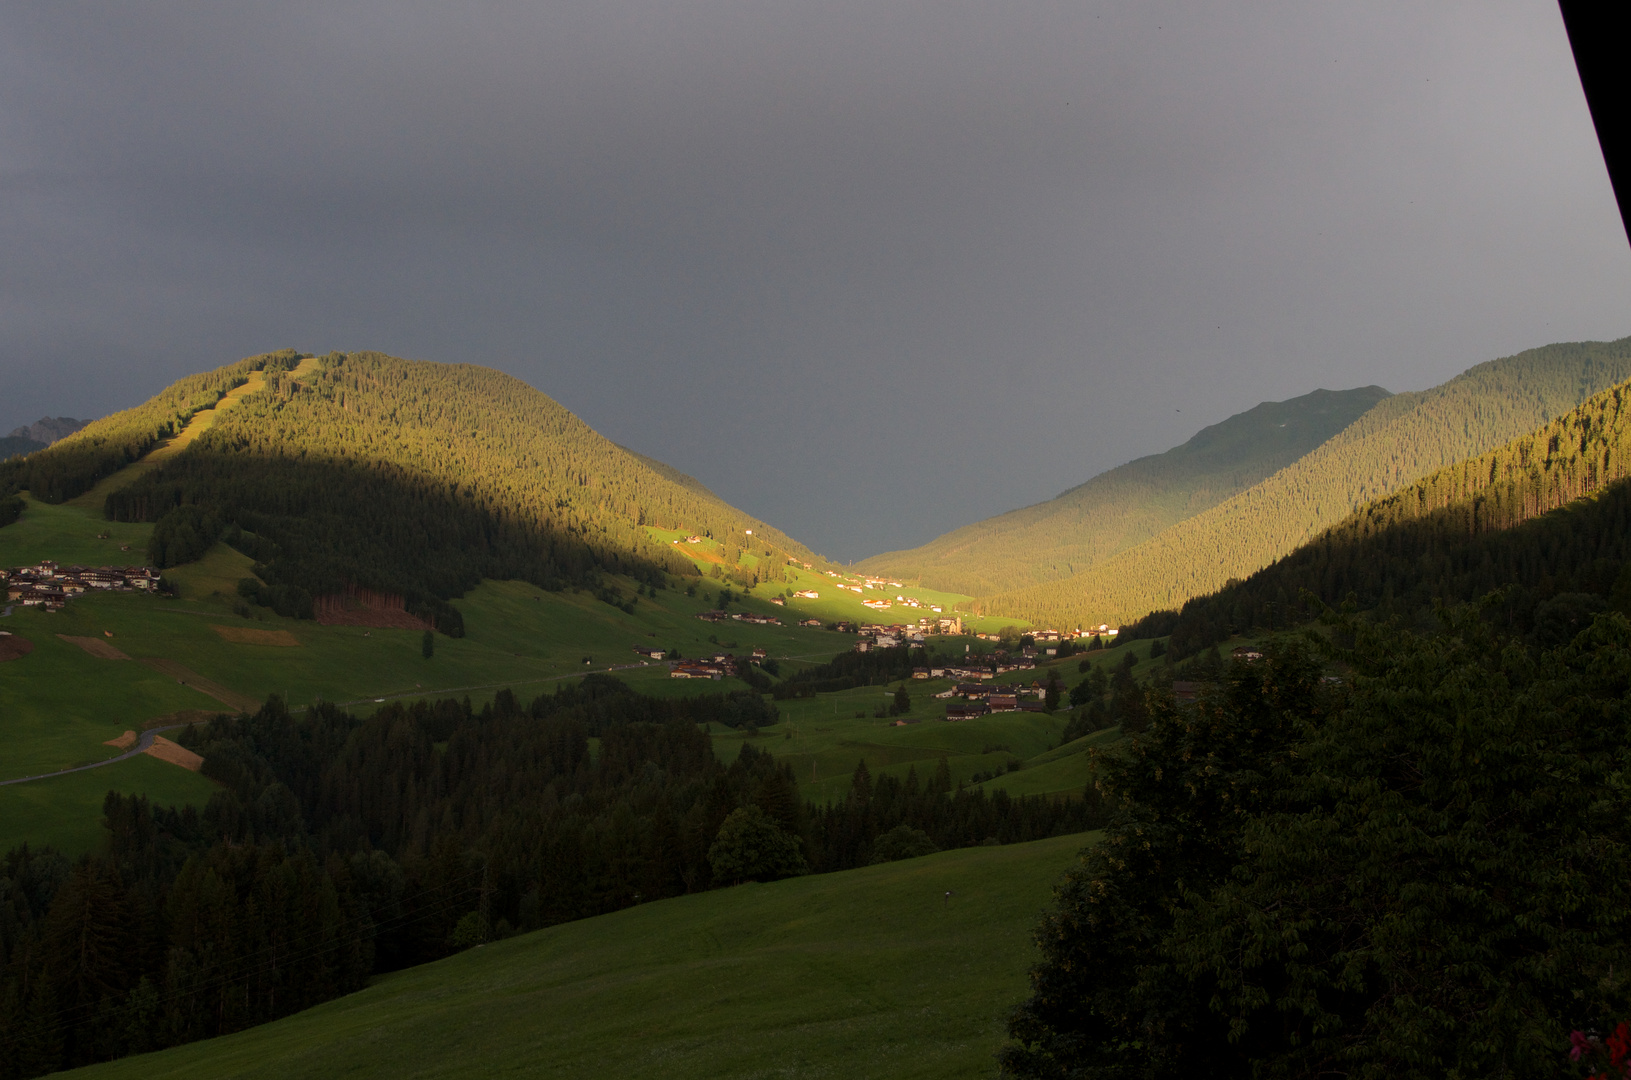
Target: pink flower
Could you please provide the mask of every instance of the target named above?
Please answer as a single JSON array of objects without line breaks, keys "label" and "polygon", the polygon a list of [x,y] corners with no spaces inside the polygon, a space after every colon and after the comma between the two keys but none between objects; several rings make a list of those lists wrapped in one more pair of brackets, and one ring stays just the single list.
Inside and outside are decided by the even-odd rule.
[{"label": "pink flower", "polygon": [[1578,1061],[1592,1050],[1592,1040],[1583,1032],[1578,1029],[1570,1033],[1571,1049],[1569,1055],[1571,1061]]}]

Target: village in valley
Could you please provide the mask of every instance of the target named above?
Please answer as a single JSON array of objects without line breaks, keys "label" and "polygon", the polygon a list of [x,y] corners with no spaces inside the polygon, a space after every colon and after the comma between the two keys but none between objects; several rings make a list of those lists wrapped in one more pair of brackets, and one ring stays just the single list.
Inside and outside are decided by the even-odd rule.
[{"label": "village in valley", "polygon": [[160,573],[156,568],[141,566],[112,566],[90,567],[78,565],[60,566],[52,560],[44,560],[35,565],[0,569],[0,583],[4,583],[7,603],[53,611],[60,610],[69,599],[87,592],[110,591],[135,591],[156,592],[160,584]]},{"label": "village in valley", "polygon": [[[1000,634],[982,621],[948,609],[949,602],[912,595],[905,583],[871,575],[850,575],[790,559],[786,565],[795,585],[767,598],[770,605],[790,610],[786,619],[767,613],[718,607],[698,613],[696,618],[708,623],[750,626],[795,626],[852,635],[851,652],[906,648],[925,651],[917,656],[927,662],[910,668],[912,681],[936,681],[937,685],[923,687],[929,698],[945,702],[943,720],[954,721],[1007,712],[1043,712],[1048,688],[1042,680],[1023,677],[1050,659],[1113,645],[1119,629],[1106,625],[1064,631],[997,626]],[[701,656],[680,657],[670,649],[636,645],[634,651],[650,662],[666,663],[671,679],[719,679],[744,676],[748,668],[772,660],[763,647],[739,655],[728,642]],[[689,534],[672,540],[700,563],[711,563],[716,541]],[[856,601],[868,613],[899,612],[908,616],[892,623],[830,616]],[[894,720],[899,725],[921,723],[917,717]],[[750,591],[739,598],[763,599]],[[829,618],[810,617],[818,609]],[[806,580],[821,574],[826,582]],[[995,648],[981,648],[975,643],[990,643]]]}]

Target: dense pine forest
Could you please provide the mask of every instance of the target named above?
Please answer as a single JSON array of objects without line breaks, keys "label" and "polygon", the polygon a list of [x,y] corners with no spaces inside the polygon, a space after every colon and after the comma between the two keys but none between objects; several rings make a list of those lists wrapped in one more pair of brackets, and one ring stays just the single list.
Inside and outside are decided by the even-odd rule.
[{"label": "dense pine forest", "polygon": [[1211,595],[1188,601],[1179,612],[1153,613],[1127,630],[1129,638],[1171,635],[1172,656],[1185,657],[1235,633],[1282,628],[1311,616],[1305,593],[1317,604],[1337,605],[1351,598],[1362,608],[1422,625],[1436,603],[1470,602],[1491,593],[1490,615],[1516,631],[1540,634],[1554,644],[1568,638],[1593,612],[1631,599],[1615,590],[1631,590],[1631,576],[1621,586],[1622,568],[1631,561],[1631,384],[1600,393],[1565,415],[1493,451],[1450,466],[1362,508],[1278,562]]},{"label": "dense pine forest", "polygon": [[1631,623],[1620,613],[1599,616],[1555,648],[1535,648],[1463,609],[1421,635],[1344,618],[1331,621],[1325,636],[1271,642],[1259,662],[1227,664],[1220,681],[1192,705],[1152,692],[1144,729],[1099,760],[1098,785],[1113,814],[1101,842],[1082,851],[1036,934],[1043,959],[1031,974],[1031,995],[1011,1014],[1002,1074],[1015,1077],[1548,1077],[1577,1074],[1567,1064],[1570,1031],[1609,1032],[1631,1012],[1631,985],[1623,972],[1631,928],[1621,856],[1631,844],[1627,728],[1631,720]]},{"label": "dense pine forest", "polygon": [[695,574],[693,563],[648,535],[646,526],[700,533],[760,557],[758,574],[779,575],[788,557],[813,558],[802,545],[722,502],[693,479],[610,443],[553,400],[509,376],[473,366],[408,362],[374,353],[330,354],[296,378],[297,353],[262,356],[180,382],[139,408],[102,420],[42,452],[0,467],[0,495],[24,489],[53,502],[79,495],[179,430],[188,418],[258,372],[266,384],[222,415],[186,449],[106,495],[105,512],[111,520],[157,522],[151,555],[160,567],[194,560],[223,536],[255,559],[260,582],[250,598],[293,616],[310,616],[313,597],[359,587],[405,595],[411,609],[451,634],[461,631],[457,611],[446,603],[484,578],[523,579],[545,588],[593,582],[600,572],[623,573],[654,583],[667,574]]},{"label": "dense pine forest", "polygon": [[524,706],[506,691],[479,711],[456,699],[389,705],[365,720],[325,705],[294,717],[275,698],[253,717],[220,718],[184,736],[222,787],[201,814],[110,794],[106,802],[107,850],[72,862],[49,850],[14,849],[0,868],[0,1077],[19,1077],[242,1029],[361,987],[370,974],[430,960],[495,938],[719,885],[841,869],[967,845],[1015,842],[1082,830],[1096,822],[1097,800],[1058,801],[954,789],[944,762],[923,776],[873,778],[859,765],[848,798],[825,808],[803,804],[788,769],[749,742],[728,767],[713,755],[709,728],[739,721],[731,694],[668,701],[636,695],[611,677],[593,676]]},{"label": "dense pine forest", "polygon": [[1320,390],[1284,402],[1266,402],[1201,431],[1179,447],[1124,464],[1044,502],[954,530],[917,549],[876,555],[857,564],[859,570],[920,582],[928,587],[979,596],[1066,578],[1136,544],[1260,482],[1332,438],[1389,395],[1383,388],[1373,386],[1345,391]]},{"label": "dense pine forest", "polygon": [[1015,615],[1043,625],[1069,626],[1127,622],[1217,590],[1234,578],[1244,578],[1299,547],[1366,504],[1409,485],[1435,471],[1488,452],[1572,410],[1583,401],[1631,377],[1631,338],[1613,342],[1552,345],[1483,364],[1432,390],[1396,395],[1383,401],[1338,436],[1256,486],[1086,571],[1055,583],[981,598],[975,610]]},{"label": "dense pine forest", "polygon": [[58,503],[89,491],[101,479],[138,460],[164,440],[174,436],[201,410],[213,408],[228,392],[244,384],[256,372],[286,370],[299,361],[296,353],[284,352],[248,358],[225,367],[181,379],[140,406],[106,417],[28,457],[0,464],[0,496],[24,489],[43,502]]}]

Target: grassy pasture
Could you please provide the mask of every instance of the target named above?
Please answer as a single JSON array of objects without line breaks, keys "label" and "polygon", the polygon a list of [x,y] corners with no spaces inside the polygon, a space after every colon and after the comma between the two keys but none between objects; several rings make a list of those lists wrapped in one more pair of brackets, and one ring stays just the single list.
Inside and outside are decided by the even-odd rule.
[{"label": "grassy pasture", "polygon": [[100,823],[103,801],[109,789],[128,794],[144,794],[159,805],[205,805],[214,789],[213,782],[196,773],[145,755],[89,771],[0,787],[0,853],[26,842],[35,845],[51,844],[71,856],[94,850],[106,836]]},{"label": "grassy pasture", "polygon": [[443,961],[384,977],[368,989],[280,1021],[221,1038],[78,1071],[86,1080],[368,1076],[448,1078],[520,1075],[571,1078],[630,1077],[984,1077],[994,1074],[993,1055],[1004,1039],[1003,1016],[1027,992],[1026,972],[1035,955],[1029,936],[1054,883],[1093,833],[1016,845],[966,849],[876,867],[722,890],[653,903],[484,946]]},{"label": "grassy pasture", "polygon": [[[18,607],[2,625],[36,643],[35,653],[0,667],[0,779],[41,773],[116,756],[105,740],[179,710],[224,708],[219,702],[137,662],[100,660],[61,640],[58,634],[105,640],[132,657],[168,659],[256,701],[279,692],[296,707],[322,698],[366,711],[383,699],[454,694],[480,703],[504,686],[527,698],[586,671],[640,664],[634,646],[657,646],[694,657],[724,647],[740,653],[760,646],[782,660],[784,672],[826,660],[853,645],[853,638],[816,629],[702,622],[694,616],[716,604],[720,583],[704,579],[690,597],[678,588],[639,598],[632,615],[581,592],[549,593],[523,582],[485,582],[457,602],[468,628],[464,639],[437,638],[434,658],[422,658],[418,631],[321,626],[257,610],[249,621],[233,613],[237,581],[253,569],[247,556],[219,544],[200,561],[166,572],[178,588],[175,600],[132,594],[84,595],[56,614]],[[881,686],[780,704],[784,721],[755,738],[755,744],[790,760],[806,797],[820,801],[843,795],[857,760],[865,759],[873,773],[929,772],[943,755],[956,781],[1002,769],[1011,758],[1029,759],[1055,746],[1065,719],[1016,713],[949,725],[939,722],[945,704],[931,697],[946,681],[912,682],[914,726],[894,727],[871,716],[887,699]],[[0,531],[0,566],[53,558],[62,563],[142,562],[151,526],[110,524],[85,505],[50,506],[30,500],[20,521]],[[208,792],[198,785],[140,787],[156,774],[128,763],[39,790],[62,792],[62,821],[51,826],[81,849],[94,839],[101,800],[83,793],[120,775],[123,790],[144,792],[163,802]],[[656,665],[616,672],[641,692],[675,697],[740,689],[742,683],[672,680]],[[824,618],[871,618],[852,593],[836,594],[824,576],[806,575],[838,607],[818,612]],[[296,648],[226,640],[213,625],[285,632],[300,643]],[[46,816],[19,813],[0,840],[30,838]],[[807,613],[755,597],[738,605],[792,621]],[[733,759],[745,737],[739,732],[714,732],[719,754]],[[1045,790],[1081,790],[1069,769],[1056,769]],[[34,793],[28,804],[44,807],[53,797]],[[633,581],[614,582],[626,596],[634,595]],[[897,608],[889,617],[917,616],[918,610]],[[1067,684],[1077,679],[1071,662],[1064,668]],[[1120,650],[1103,654],[1105,664],[1120,660]]]},{"label": "grassy pasture", "polygon": [[[0,530],[0,566],[9,567],[35,564],[44,559],[51,559],[63,565],[141,565],[147,563],[147,548],[153,526],[149,524],[131,524],[103,521],[99,512],[93,515],[78,507],[42,503],[24,494],[25,510],[16,522]],[[110,535],[105,539],[98,538],[102,531]]]},{"label": "grassy pasture", "polygon": [[[237,581],[252,572],[249,558],[218,544],[201,561],[166,572],[178,588],[175,600],[126,593],[81,596],[58,613],[16,607],[0,626],[35,643],[33,654],[0,666],[0,779],[34,775],[117,756],[104,741],[175,711],[225,708],[219,702],[135,661],[153,657],[178,662],[204,678],[258,700],[277,692],[297,706],[319,699],[351,703],[364,711],[381,698],[467,693],[477,704],[505,685],[525,698],[589,670],[640,663],[632,647],[658,645],[692,656],[717,649],[711,637],[745,651],[761,645],[775,655],[826,659],[852,642],[842,635],[803,628],[704,623],[693,616],[711,606],[708,598],[671,590],[640,599],[632,616],[581,592],[548,593],[522,582],[485,582],[458,602],[468,629],[464,639],[437,638],[435,657],[425,660],[418,631],[333,627],[278,617],[263,609],[248,621],[233,613]],[[109,523],[90,507],[29,502],[19,522],[0,530],[0,566],[20,565],[50,558],[65,564],[143,563],[152,526]],[[24,801],[43,808],[62,792],[60,822],[37,810],[8,816],[0,851],[46,825],[82,848],[94,838],[101,799],[116,772],[127,790],[146,793],[164,802],[207,793],[207,785],[141,787],[157,773],[126,763],[43,787]],[[656,669],[619,672],[648,692],[671,694],[719,691],[722,686],[670,680]],[[214,625],[286,632],[300,643],[296,648],[225,640]],[[57,636],[96,638],[118,648],[134,660],[106,660],[91,656]],[[633,581],[615,582],[627,596],[635,593]],[[768,604],[748,602],[751,608],[782,613]],[[86,786],[104,785],[89,799]]]}]

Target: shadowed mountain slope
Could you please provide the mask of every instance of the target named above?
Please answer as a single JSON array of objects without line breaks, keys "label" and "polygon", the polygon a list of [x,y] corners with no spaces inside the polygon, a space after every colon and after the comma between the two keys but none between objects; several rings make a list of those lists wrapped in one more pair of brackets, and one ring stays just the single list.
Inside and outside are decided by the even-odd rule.
[{"label": "shadowed mountain slope", "polygon": [[863,571],[912,579],[932,588],[978,595],[1024,587],[1070,576],[1142,541],[1252,486],[1336,435],[1390,394],[1379,386],[1342,391],[1319,390],[1284,402],[1266,402],[1202,430],[1180,447],[1138,459],[1101,474],[1051,500],[959,528],[918,548],[873,556],[857,565]]},{"label": "shadowed mountain slope", "polygon": [[601,570],[654,580],[663,573],[694,574],[694,564],[648,534],[648,527],[699,533],[754,550],[776,568],[790,555],[813,558],[802,545],[718,498],[695,480],[609,442],[553,399],[509,376],[481,367],[409,361],[374,353],[331,354],[318,360],[279,352],[181,381],[137,408],[100,420],[61,442],[0,469],[0,491],[27,489],[45,501],[61,501],[96,489],[112,521],[155,521],[154,556],[162,566],[197,558],[221,535],[257,560],[257,574],[270,590],[262,600],[288,614],[308,614],[311,597],[353,586],[399,593],[442,625],[457,614],[444,603],[485,577],[527,580],[546,588],[593,583]]},{"label": "shadowed mountain slope", "polygon": [[1437,470],[1494,449],[1571,410],[1591,396],[1631,377],[1631,338],[1611,342],[1556,344],[1482,364],[1433,389],[1388,397],[1336,437],[1259,484],[1082,573],[1055,583],[981,597],[975,608],[1058,625],[1129,622],[1152,611],[1178,607],[1191,598],[1206,595],[1275,561],[1372,500],[1382,498]]}]

